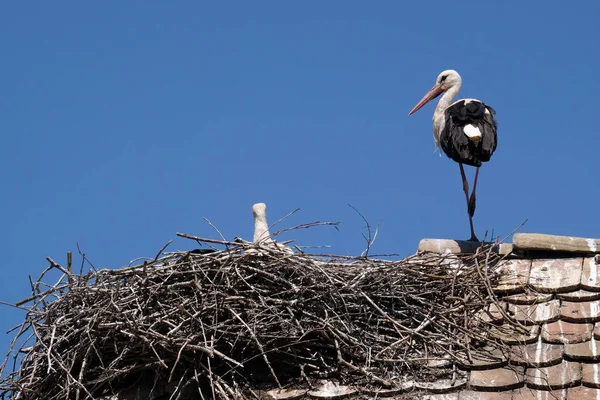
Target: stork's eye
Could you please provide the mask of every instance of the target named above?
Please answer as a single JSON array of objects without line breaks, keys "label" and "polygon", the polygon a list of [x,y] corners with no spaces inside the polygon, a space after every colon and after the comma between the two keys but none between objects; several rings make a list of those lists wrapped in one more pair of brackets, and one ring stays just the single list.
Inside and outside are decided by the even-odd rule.
[{"label": "stork's eye", "polygon": [[443,83],[446,79],[448,77],[446,74],[444,77],[443,75],[440,79],[440,83]]}]

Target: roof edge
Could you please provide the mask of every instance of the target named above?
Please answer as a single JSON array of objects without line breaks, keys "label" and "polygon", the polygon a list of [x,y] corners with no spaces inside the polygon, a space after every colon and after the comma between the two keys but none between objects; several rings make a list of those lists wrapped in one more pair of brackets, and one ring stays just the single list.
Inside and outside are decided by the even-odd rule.
[{"label": "roof edge", "polygon": [[[513,243],[498,243],[493,249],[494,252],[503,255],[512,255],[516,256],[531,255],[537,256],[546,255],[560,257],[575,255],[593,255],[600,254],[600,239],[553,235],[533,233],[518,233],[513,236]],[[482,244],[495,244],[491,242],[477,242],[461,240],[425,238],[420,241],[418,248],[418,252],[430,252],[442,254],[446,253],[465,254],[474,254]]]}]

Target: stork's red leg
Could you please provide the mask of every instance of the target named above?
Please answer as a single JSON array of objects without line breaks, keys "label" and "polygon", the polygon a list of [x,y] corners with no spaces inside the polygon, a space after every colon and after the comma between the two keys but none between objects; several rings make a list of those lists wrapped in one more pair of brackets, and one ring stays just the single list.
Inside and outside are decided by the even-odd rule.
[{"label": "stork's red leg", "polygon": [[459,165],[461,173],[463,185],[463,190],[465,194],[467,202],[468,204],[469,200],[469,186],[464,169],[463,164],[461,163],[459,163]]},{"label": "stork's red leg", "polygon": [[[471,202],[469,196],[469,187],[465,172],[462,163],[459,163],[463,184],[463,191],[464,191],[467,204],[469,219],[469,223],[471,232],[471,236],[470,241],[479,241],[474,232],[473,224],[472,219],[473,214],[471,213]],[[476,185],[478,170],[480,169],[477,169],[475,182],[474,186]],[[474,206],[473,207],[473,212],[474,214]],[[473,203],[474,204],[474,200]]]},{"label": "stork's red leg", "polygon": [[476,189],[478,178],[479,172],[479,168],[481,167],[477,167],[476,170],[474,181],[473,191],[468,201],[468,207],[469,215],[472,217],[474,215],[476,206]]}]

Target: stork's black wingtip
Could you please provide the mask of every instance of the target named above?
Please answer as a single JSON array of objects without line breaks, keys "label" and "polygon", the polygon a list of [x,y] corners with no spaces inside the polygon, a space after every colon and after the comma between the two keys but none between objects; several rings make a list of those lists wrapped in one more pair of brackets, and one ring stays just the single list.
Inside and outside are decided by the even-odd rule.
[{"label": "stork's black wingtip", "polygon": [[194,249],[189,252],[192,254],[206,254],[216,252],[216,250],[212,249]]}]

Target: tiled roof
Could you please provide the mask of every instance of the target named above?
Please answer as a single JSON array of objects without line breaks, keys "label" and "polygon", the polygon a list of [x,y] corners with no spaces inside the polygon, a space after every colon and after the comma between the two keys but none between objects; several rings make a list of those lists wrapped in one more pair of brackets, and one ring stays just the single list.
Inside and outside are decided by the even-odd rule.
[{"label": "tiled roof", "polygon": [[[368,393],[349,387],[340,387],[326,380],[320,387],[302,391],[270,391],[266,397],[271,399],[314,398],[372,398],[457,400],[594,399],[600,400],[600,240],[535,234],[515,234],[512,243],[498,246],[497,251],[507,257],[501,266],[501,276],[494,288],[501,310],[492,307],[486,317],[500,328],[496,335],[511,347],[508,355],[473,354],[472,359],[458,366],[451,377],[434,383],[421,384],[412,381],[393,391]],[[474,243],[447,240],[423,239],[418,250],[440,253],[468,253],[478,250]],[[508,324],[505,315],[513,318],[525,327],[523,331],[511,334],[500,330]]]},{"label": "tiled roof", "polygon": [[[544,235],[516,234],[512,244],[498,250],[509,257],[501,267],[503,274],[495,291],[505,312],[530,329],[531,334],[511,343],[511,353],[503,367],[491,364],[489,368],[479,364],[477,370],[468,371],[469,398],[459,394],[459,398],[478,399],[491,398],[489,394],[476,395],[477,391],[497,391],[495,399],[501,393],[512,399],[532,398],[539,399],[554,395],[559,399],[600,399],[600,323],[600,265],[600,240]],[[444,252],[444,240],[435,244]],[[502,313],[497,313],[498,323],[504,318]]]}]

